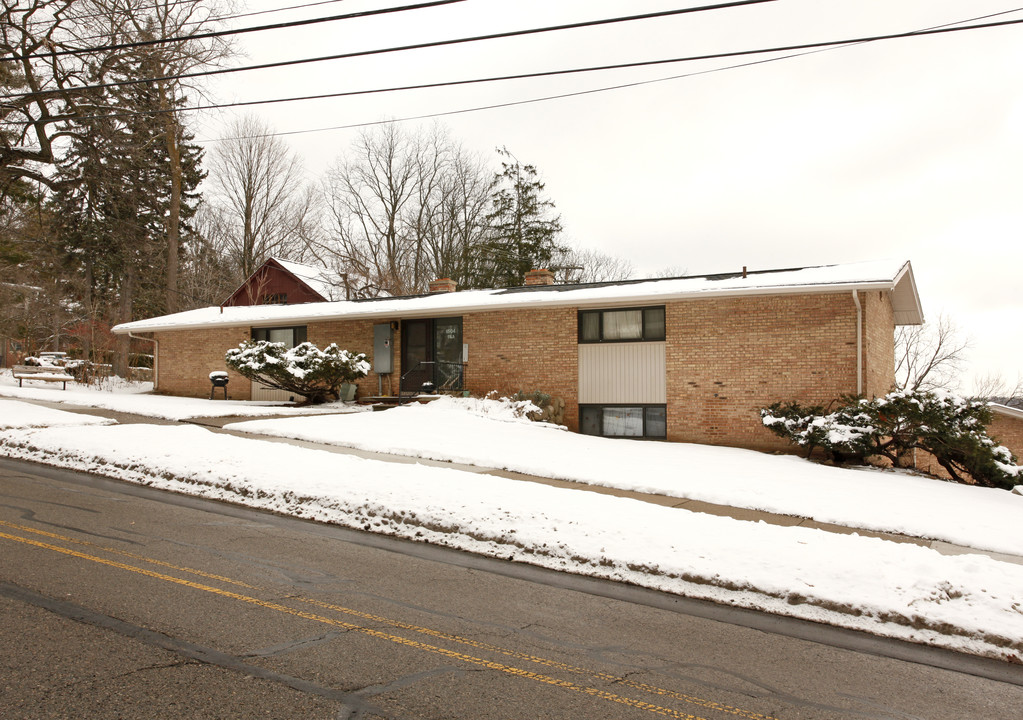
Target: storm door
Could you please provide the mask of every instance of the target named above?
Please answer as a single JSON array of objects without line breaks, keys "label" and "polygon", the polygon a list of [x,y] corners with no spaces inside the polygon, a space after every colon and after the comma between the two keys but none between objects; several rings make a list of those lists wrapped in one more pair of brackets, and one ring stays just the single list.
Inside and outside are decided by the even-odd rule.
[{"label": "storm door", "polygon": [[401,367],[402,373],[401,388],[402,392],[442,391],[462,390],[462,322],[461,317],[402,321]]}]

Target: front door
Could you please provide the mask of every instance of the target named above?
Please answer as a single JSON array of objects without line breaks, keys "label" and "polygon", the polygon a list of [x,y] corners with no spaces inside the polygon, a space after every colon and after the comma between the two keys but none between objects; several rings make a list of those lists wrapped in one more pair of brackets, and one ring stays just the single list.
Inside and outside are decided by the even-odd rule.
[{"label": "front door", "polygon": [[460,390],[462,386],[462,323],[461,317],[402,321],[401,369],[402,373],[401,392],[419,392],[424,390],[424,383],[431,383],[436,391]]},{"label": "front door", "polygon": [[433,381],[433,366],[431,362],[433,357],[432,328],[432,320],[407,320],[402,322],[401,368],[402,372],[401,387],[402,392],[417,392],[421,390],[424,383]]}]

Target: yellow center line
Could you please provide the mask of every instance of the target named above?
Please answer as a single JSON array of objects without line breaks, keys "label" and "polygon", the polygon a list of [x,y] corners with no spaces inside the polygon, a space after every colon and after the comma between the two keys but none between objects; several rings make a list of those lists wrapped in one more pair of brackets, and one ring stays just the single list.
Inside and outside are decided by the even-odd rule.
[{"label": "yellow center line", "polygon": [[367,620],[385,623],[394,627],[407,630],[491,652],[572,673],[585,675],[635,689],[679,700],[723,713],[754,720],[778,720],[770,716],[726,705],[710,700],[632,680],[607,673],[587,669],[534,655],[513,650],[488,643],[402,622],[317,600],[298,596],[291,599]]},{"label": "yellow center line", "polygon": [[178,566],[151,558],[84,540],[77,539],[0,520],[0,526],[14,529],[97,549],[179,571],[255,590],[259,588],[244,582],[190,568]]},{"label": "yellow center line", "polygon": [[[362,619],[452,642],[571,673],[582,675],[657,695],[668,697],[722,713],[753,720],[778,720],[771,716],[720,703],[703,698],[606,673],[575,666],[550,659],[455,635],[365,612],[301,596],[295,596],[290,599]],[[56,539],[91,547],[176,570],[256,590],[262,589],[230,578],[176,565],[144,556],[41,530],[0,520],[0,525]]]},{"label": "yellow center line", "polygon": [[596,688],[577,684],[524,669],[488,660],[358,625],[304,611],[230,591],[179,578],[39,541],[0,532],[0,538],[6,539],[66,555],[209,593],[289,615],[365,634],[372,637],[481,667],[532,680],[546,685],[565,689],[679,720],[706,720],[686,713]]}]

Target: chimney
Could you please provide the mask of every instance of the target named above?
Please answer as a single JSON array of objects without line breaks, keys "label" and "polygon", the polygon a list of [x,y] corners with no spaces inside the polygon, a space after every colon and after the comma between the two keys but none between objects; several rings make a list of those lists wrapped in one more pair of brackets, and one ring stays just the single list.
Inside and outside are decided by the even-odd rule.
[{"label": "chimney", "polygon": [[548,285],[554,285],[554,273],[547,269],[535,269],[525,273],[525,286]]},{"label": "chimney", "polygon": [[442,278],[431,281],[429,284],[429,293],[441,293],[456,292],[456,282],[450,278]]}]

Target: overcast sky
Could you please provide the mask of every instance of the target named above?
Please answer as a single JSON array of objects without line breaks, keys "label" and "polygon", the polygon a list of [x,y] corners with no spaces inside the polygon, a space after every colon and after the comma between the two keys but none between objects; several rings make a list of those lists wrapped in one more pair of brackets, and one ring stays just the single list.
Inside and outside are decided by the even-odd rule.
[{"label": "overcast sky", "polygon": [[[439,119],[467,148],[491,155],[498,145],[539,168],[572,243],[628,258],[642,277],[669,267],[692,274],[837,263],[893,257],[912,261],[927,318],[946,313],[973,339],[972,374],[998,373],[1014,383],[1023,366],[1023,300],[1019,280],[1023,263],[1023,25],[885,41],[582,96],[454,115]],[[919,30],[1021,8],[986,21],[1023,19],[1023,6],[1008,0],[779,0],[760,5],[463,45],[224,76],[209,86],[211,97],[219,103],[724,52]],[[700,0],[469,0],[446,7],[239,37],[237,65],[323,55],[695,6]],[[453,111],[711,70],[770,57],[763,55],[579,75],[266,106],[252,110],[280,131],[291,132]],[[351,129],[289,135],[284,138],[304,159],[309,180],[316,180],[359,132]],[[407,4],[404,0],[351,0],[236,20],[231,25],[243,26]],[[195,117],[200,141],[223,135],[231,110]],[[248,0],[246,10],[301,3]],[[434,121],[405,122],[409,130]]]}]

